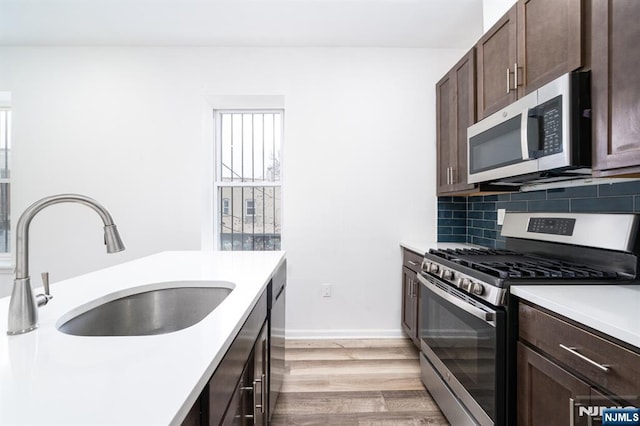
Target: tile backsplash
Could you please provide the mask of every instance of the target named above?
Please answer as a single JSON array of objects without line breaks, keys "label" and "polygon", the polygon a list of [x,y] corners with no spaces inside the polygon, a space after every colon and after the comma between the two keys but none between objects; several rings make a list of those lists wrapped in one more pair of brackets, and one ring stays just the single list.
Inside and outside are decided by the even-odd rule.
[{"label": "tile backsplash", "polygon": [[497,225],[497,209],[519,212],[599,212],[622,213],[640,213],[640,180],[614,183],[602,183],[585,186],[573,186],[535,191],[509,193],[494,195],[459,197],[438,197],[438,242],[465,242],[493,248],[503,248],[505,240],[500,235],[501,226]]}]

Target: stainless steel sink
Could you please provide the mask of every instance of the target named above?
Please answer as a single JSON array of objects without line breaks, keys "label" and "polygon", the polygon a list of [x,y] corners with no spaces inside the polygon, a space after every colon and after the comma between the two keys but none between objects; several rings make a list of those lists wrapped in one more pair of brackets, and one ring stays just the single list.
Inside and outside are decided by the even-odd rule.
[{"label": "stainless steel sink", "polygon": [[184,286],[158,289],[140,292],[115,299],[96,306],[67,320],[61,320],[62,324],[58,326],[58,330],[66,334],[81,336],[134,336],[155,335],[169,333],[184,329],[198,323],[210,313],[231,293],[232,289],[218,286],[190,286],[183,282]]}]

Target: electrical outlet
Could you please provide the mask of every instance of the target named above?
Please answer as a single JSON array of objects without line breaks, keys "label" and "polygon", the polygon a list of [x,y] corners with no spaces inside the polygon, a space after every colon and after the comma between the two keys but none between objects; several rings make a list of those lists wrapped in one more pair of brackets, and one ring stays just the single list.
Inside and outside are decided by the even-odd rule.
[{"label": "electrical outlet", "polygon": [[323,284],[322,287],[322,297],[331,297],[332,290],[331,285],[331,284]]},{"label": "electrical outlet", "polygon": [[506,209],[498,209],[497,212],[497,225],[503,225],[504,220],[506,212]]}]

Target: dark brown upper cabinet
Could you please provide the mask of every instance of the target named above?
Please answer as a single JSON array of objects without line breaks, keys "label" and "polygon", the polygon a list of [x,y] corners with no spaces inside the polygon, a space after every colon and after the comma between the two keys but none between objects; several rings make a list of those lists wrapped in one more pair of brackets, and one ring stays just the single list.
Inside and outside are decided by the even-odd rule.
[{"label": "dark brown upper cabinet", "polygon": [[475,95],[476,91],[475,80],[475,53],[473,48],[436,84],[436,121],[438,170],[437,179],[437,195],[469,193],[474,191],[476,187],[472,184],[467,184],[467,128],[475,122]]},{"label": "dark brown upper cabinet", "polygon": [[637,176],[640,172],[640,74],[638,70],[640,66],[640,25],[640,3],[636,0],[592,0],[591,42],[592,46],[591,66],[592,70],[593,161],[593,176],[633,175]]},{"label": "dark brown upper cabinet", "polygon": [[583,9],[582,0],[520,0],[477,42],[477,116],[481,119],[508,105],[519,97],[523,96],[566,73],[580,68],[583,64]]}]

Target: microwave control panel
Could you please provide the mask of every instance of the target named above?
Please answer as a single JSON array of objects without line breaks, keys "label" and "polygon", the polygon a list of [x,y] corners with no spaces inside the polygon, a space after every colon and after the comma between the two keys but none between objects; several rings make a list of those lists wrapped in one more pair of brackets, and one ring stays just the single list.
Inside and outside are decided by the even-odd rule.
[{"label": "microwave control panel", "polygon": [[559,153],[563,151],[562,130],[562,97],[559,96],[546,102],[538,107],[538,114],[540,129],[542,135],[541,142],[542,146],[540,147],[543,156]]}]

